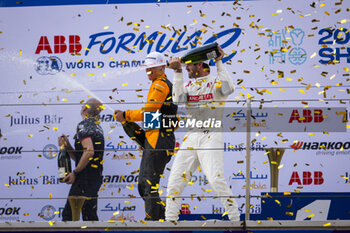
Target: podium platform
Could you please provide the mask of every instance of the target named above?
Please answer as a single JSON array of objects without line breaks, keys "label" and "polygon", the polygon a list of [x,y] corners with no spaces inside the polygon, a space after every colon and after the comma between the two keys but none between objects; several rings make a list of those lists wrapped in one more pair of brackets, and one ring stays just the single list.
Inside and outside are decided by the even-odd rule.
[{"label": "podium platform", "polygon": [[169,222],[146,222],[142,221],[134,222],[10,222],[0,223],[0,231],[13,232],[26,232],[30,231],[35,232],[59,232],[63,231],[68,232],[76,231],[85,232],[103,232],[107,231],[116,232],[128,232],[132,231],[139,232],[162,232],[166,233],[175,232],[189,232],[198,233],[203,231],[220,233],[221,232],[245,233],[264,232],[287,232],[325,232],[350,233],[350,220],[324,221],[244,221],[236,222],[213,220],[208,220],[206,221],[191,221]]}]

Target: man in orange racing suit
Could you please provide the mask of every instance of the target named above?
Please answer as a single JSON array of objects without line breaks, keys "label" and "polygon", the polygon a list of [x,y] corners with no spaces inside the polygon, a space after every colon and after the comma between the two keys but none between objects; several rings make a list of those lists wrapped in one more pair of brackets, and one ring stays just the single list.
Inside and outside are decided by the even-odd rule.
[{"label": "man in orange racing suit", "polygon": [[166,118],[173,122],[177,121],[177,106],[172,101],[172,84],[167,78],[165,74],[166,61],[163,55],[157,52],[151,52],[147,56],[143,65],[146,66],[146,70],[148,77],[152,82],[148,93],[146,105],[143,108],[135,110],[125,110],[127,111],[115,110],[116,120],[120,122],[129,121],[143,121],[144,112],[153,116],[150,123],[155,119],[162,119],[157,122],[156,129],[146,129],[146,138],[140,168],[138,183],[138,190],[145,203],[146,216],[145,220],[152,221],[157,221],[160,219],[165,219],[165,203],[161,201],[158,191],[160,177],[163,173],[166,164],[170,161],[175,145],[174,127],[162,127],[162,120]]}]

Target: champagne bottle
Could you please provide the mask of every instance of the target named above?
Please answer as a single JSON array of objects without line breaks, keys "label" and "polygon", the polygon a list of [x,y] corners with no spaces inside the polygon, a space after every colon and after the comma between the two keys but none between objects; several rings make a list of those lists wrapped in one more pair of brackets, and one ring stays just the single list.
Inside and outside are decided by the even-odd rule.
[{"label": "champagne bottle", "polygon": [[67,175],[72,172],[71,165],[71,161],[69,156],[65,147],[62,147],[59,153],[58,158],[58,168],[59,178],[60,182],[64,182],[63,180],[66,176]]},{"label": "champagne bottle", "polygon": [[220,54],[218,47],[218,43],[215,42],[204,46],[193,49],[189,51],[183,56],[181,58],[181,62],[184,63],[197,63],[212,59],[217,57],[221,55]]},{"label": "champagne bottle", "polygon": [[133,140],[137,142],[140,146],[144,148],[145,140],[145,132],[139,125],[134,122],[128,122],[126,121],[122,123],[125,133]]}]

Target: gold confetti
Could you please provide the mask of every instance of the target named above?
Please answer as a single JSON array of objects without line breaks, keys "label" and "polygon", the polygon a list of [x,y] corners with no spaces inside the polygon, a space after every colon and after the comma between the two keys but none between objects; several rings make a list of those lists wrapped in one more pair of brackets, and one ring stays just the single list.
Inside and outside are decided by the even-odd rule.
[{"label": "gold confetti", "polygon": [[128,84],[129,83],[126,83],[122,84],[122,86],[127,86]]},{"label": "gold confetti", "polygon": [[119,211],[115,211],[117,212],[113,212],[113,215],[118,215],[119,213]]},{"label": "gold confetti", "polygon": [[281,206],[281,204],[279,200],[275,200],[276,203]]},{"label": "gold confetti", "polygon": [[89,9],[85,9],[87,10],[86,11],[91,12],[93,11]]},{"label": "gold confetti", "polygon": [[20,50],[19,53],[20,57],[22,54],[22,50]]},{"label": "gold confetti", "polygon": [[29,134],[28,137],[33,137],[33,134]]},{"label": "gold confetti", "polygon": [[49,194],[49,199],[53,198],[52,197],[52,193]]},{"label": "gold confetti", "polygon": [[329,226],[332,224],[329,222],[323,225],[324,227]]},{"label": "gold confetti", "polygon": [[81,229],[86,229],[88,227],[86,226],[81,226]]},{"label": "gold confetti", "polygon": [[109,26],[105,26],[104,28],[105,30],[109,29]]},{"label": "gold confetti", "polygon": [[293,216],[295,214],[292,212],[285,212],[286,215]]}]

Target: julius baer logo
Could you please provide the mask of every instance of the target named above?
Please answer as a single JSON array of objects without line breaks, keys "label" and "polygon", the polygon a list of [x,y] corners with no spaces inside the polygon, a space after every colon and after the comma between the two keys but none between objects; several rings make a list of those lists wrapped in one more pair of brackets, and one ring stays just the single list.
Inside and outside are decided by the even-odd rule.
[{"label": "julius baer logo", "polygon": [[[87,38],[88,42],[86,44],[82,41],[86,38],[82,38],[78,35],[42,35],[35,44],[35,54],[39,56],[36,61],[35,69],[38,74],[45,75],[53,75],[59,72],[63,69],[67,70],[84,69],[109,68],[111,69],[140,66],[144,61],[139,60],[123,60],[118,61],[109,57],[114,54],[116,55],[121,53],[132,54],[144,49],[148,54],[152,51],[164,52],[169,51],[174,54],[196,47],[198,43],[199,38],[203,37],[202,45],[211,43],[219,39],[223,41],[222,48],[230,47],[239,37],[241,33],[241,28],[230,28],[213,35],[209,38],[205,38],[207,34],[203,35],[201,30],[193,32],[186,30],[181,33],[167,31],[163,32],[155,31],[150,33],[142,32],[138,34],[131,32],[115,35],[115,32],[101,32],[92,34]],[[106,56],[106,60],[87,60],[90,54],[98,53]],[[80,56],[76,59],[73,55],[71,61],[62,61],[59,56],[67,53]],[[237,54],[234,50],[233,52],[223,59],[223,62],[230,60]],[[85,52],[82,54],[82,49]]]},{"label": "julius baer logo", "polygon": [[220,120],[216,120],[215,118],[211,118],[204,120],[198,120],[194,118],[188,117],[180,117],[180,119],[177,119],[176,116],[168,115],[163,115],[158,110],[155,112],[144,112],[143,117],[143,127],[146,129],[159,129],[163,128],[164,129],[175,128],[179,127],[180,128],[184,128],[188,129],[195,128],[199,129],[204,128],[208,129],[209,128],[213,129],[216,128],[221,128],[222,126],[222,121]]}]

